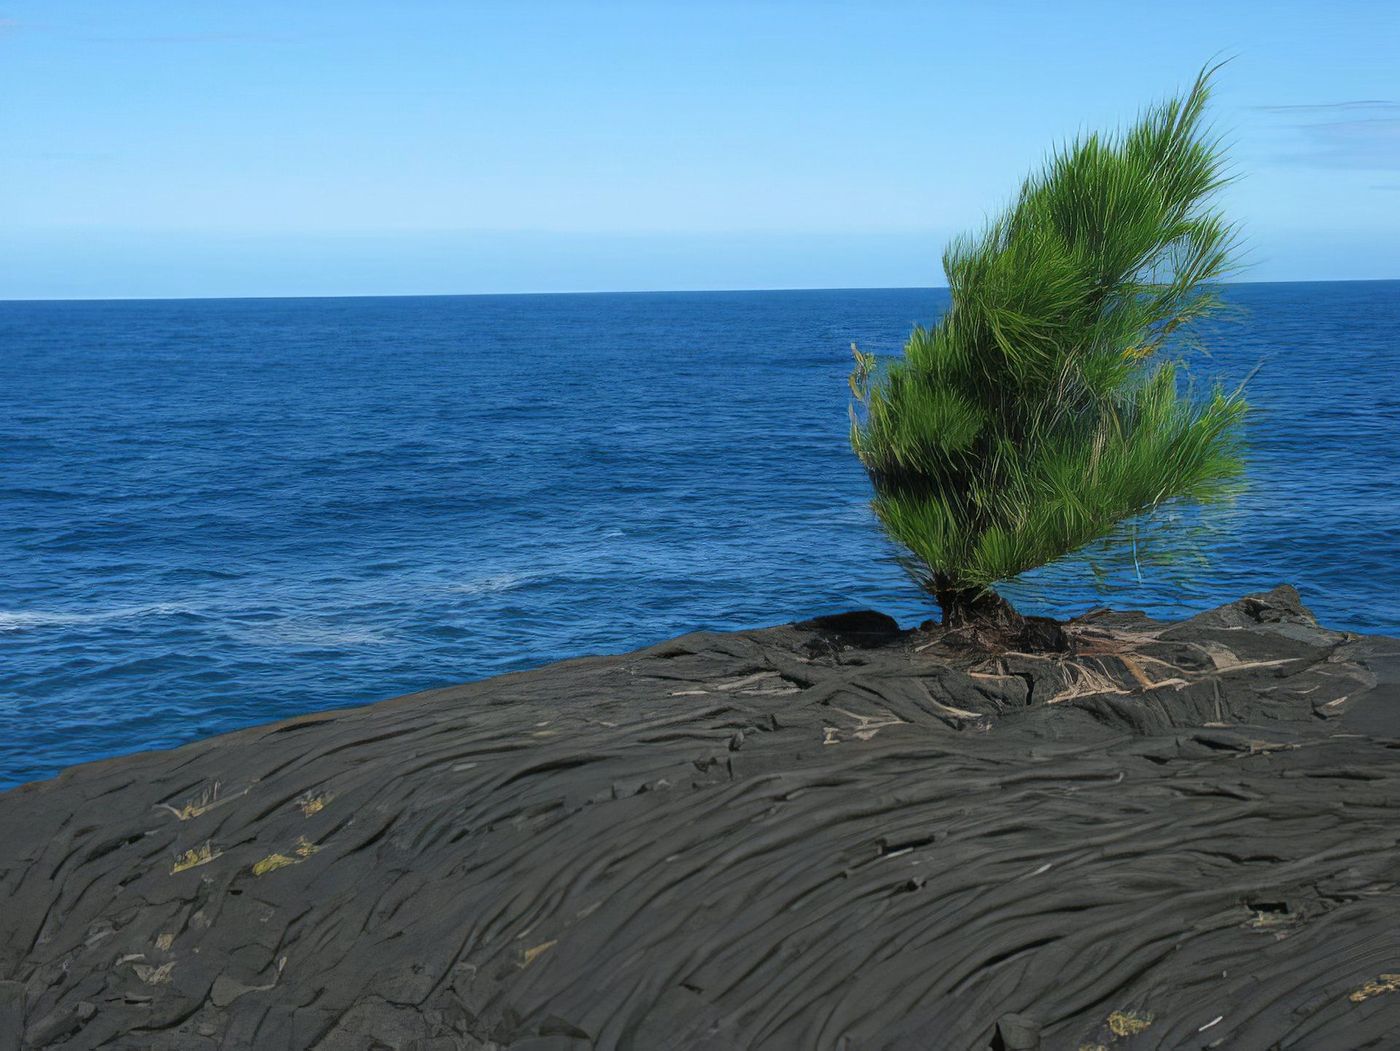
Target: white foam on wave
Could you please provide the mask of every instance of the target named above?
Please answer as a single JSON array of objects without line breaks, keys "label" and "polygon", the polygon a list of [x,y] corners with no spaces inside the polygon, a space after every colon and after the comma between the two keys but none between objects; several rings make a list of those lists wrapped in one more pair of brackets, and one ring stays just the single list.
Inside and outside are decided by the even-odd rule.
[{"label": "white foam on wave", "polygon": [[507,572],[479,578],[459,584],[450,585],[448,590],[458,593],[472,595],[493,593],[511,590],[527,582],[531,578],[527,575]]},{"label": "white foam on wave", "polygon": [[288,619],[262,625],[240,627],[234,633],[244,641],[265,645],[299,647],[340,647],[381,645],[394,641],[393,635],[368,627],[333,627],[306,620]]},{"label": "white foam on wave", "polygon": [[89,612],[71,611],[0,611],[0,631],[20,631],[51,627],[63,627],[88,624],[146,616],[166,616],[194,611],[188,607],[176,604],[155,604],[157,605],[123,607]]}]

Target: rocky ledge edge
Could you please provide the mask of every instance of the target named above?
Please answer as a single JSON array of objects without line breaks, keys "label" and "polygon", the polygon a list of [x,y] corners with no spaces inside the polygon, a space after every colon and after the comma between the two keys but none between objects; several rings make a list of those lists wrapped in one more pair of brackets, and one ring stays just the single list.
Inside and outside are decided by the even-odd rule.
[{"label": "rocky ledge edge", "polygon": [[699,632],[625,655],[588,658],[354,709],[321,713],[157,752],[92,764],[0,795],[0,1047],[190,1049],[781,1048],[1353,1048],[1394,1045],[1400,1022],[1400,640],[1326,630],[1285,586],[1175,624],[1102,612],[1069,623],[1074,655],[986,653],[932,629],[903,632],[888,617],[864,612],[733,634]]}]

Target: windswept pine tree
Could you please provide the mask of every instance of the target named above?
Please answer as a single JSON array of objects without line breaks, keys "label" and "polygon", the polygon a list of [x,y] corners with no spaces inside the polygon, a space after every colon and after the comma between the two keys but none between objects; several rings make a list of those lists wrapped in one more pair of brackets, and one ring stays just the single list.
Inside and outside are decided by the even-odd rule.
[{"label": "windswept pine tree", "polygon": [[1238,427],[1247,408],[1238,391],[1194,399],[1175,362],[1163,352],[1167,339],[1219,306],[1212,284],[1229,271],[1236,238],[1212,200],[1225,180],[1222,148],[1202,122],[1214,69],[1207,68],[1185,96],[1152,107],[1127,132],[1083,137],[1053,153],[1042,172],[1025,181],[1013,206],[978,236],[955,240],[943,256],[952,304],[934,328],[915,327],[900,358],[882,363],[854,348],[852,443],[873,482],[875,511],[889,537],[904,550],[903,564],[940,605],[945,625],[987,622],[1006,627],[1019,620],[993,587],[1111,534],[1119,524],[1173,500],[1205,501],[1221,495],[1241,470]]}]

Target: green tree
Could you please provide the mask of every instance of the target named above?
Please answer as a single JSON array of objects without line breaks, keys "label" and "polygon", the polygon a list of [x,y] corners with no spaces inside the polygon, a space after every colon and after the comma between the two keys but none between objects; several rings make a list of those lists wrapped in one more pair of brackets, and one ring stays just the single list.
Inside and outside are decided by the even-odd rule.
[{"label": "green tree", "polygon": [[1026,179],[1013,206],[979,235],[955,240],[942,257],[952,303],[935,327],[915,327],[900,357],[883,363],[855,348],[851,441],[874,485],[873,507],[888,536],[903,549],[903,565],[939,604],[945,624],[1020,622],[992,587],[1109,535],[1118,524],[1174,499],[1206,501],[1223,495],[1242,470],[1239,425],[1247,409],[1239,390],[1194,398],[1177,364],[1162,350],[1168,338],[1220,306],[1212,284],[1231,269],[1236,236],[1212,201],[1226,179],[1222,147],[1202,122],[1215,67],[1204,69],[1187,95],[1152,107],[1126,132],[1081,138],[1053,153],[1042,172]]}]

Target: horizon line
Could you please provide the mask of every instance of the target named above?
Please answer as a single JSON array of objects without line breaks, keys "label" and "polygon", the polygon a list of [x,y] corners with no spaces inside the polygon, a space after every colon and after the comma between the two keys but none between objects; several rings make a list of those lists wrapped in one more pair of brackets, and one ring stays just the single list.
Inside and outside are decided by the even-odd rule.
[{"label": "horizon line", "polygon": [[[337,294],[130,296],[54,297],[0,298],[0,304],[54,303],[165,302],[389,299],[530,297],[535,296],[591,296],[763,293],[889,291],[947,291],[949,285],[886,286],[881,285],[726,288],[532,290],[504,292],[353,293]],[[1400,282],[1400,277],[1385,278],[1337,278],[1258,281],[1254,280],[1221,281],[1214,284],[1226,286],[1255,285],[1393,283]]]}]

